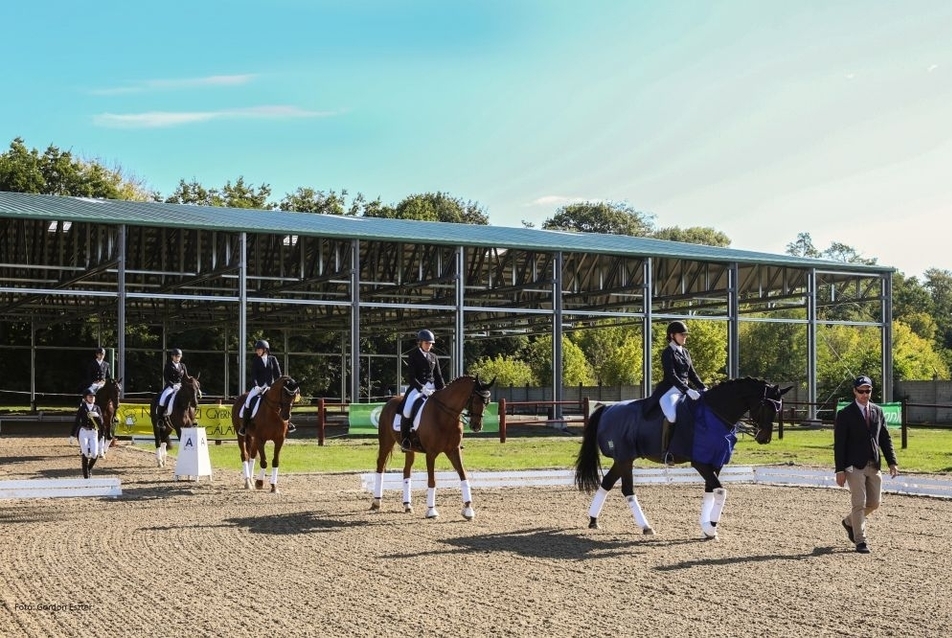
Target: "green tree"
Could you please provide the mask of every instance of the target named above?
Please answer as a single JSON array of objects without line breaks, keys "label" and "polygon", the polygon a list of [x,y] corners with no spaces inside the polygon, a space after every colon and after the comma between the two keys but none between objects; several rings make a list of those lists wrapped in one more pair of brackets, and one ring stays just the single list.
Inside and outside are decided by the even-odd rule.
[{"label": "green tree", "polygon": [[[806,363],[807,359],[806,338],[806,325],[768,322],[763,323],[743,322],[739,328],[740,376],[752,376],[778,383],[787,382],[806,384]],[[803,312],[793,310],[780,313],[779,317],[793,319]]]},{"label": "green tree", "polygon": [[[563,385],[579,385],[590,386],[596,383],[594,375],[582,349],[564,335],[562,340],[563,376]],[[529,345],[525,358],[530,366],[534,375],[543,385],[547,385],[552,377],[552,336],[546,335],[538,339]]]},{"label": "green tree", "polygon": [[195,180],[188,183],[181,179],[175,191],[163,201],[167,203],[186,204],[205,206],[265,210],[271,210],[276,207],[267,201],[271,192],[270,185],[262,184],[256,188],[245,184],[243,177],[239,177],[233,185],[229,180],[221,190],[206,188]]},{"label": "green tree", "polygon": [[630,326],[617,326],[607,324],[575,331],[571,337],[581,348],[594,373],[597,382],[604,385],[638,385],[642,376],[643,354],[641,344],[641,330]]},{"label": "green tree", "polygon": [[357,216],[363,214],[368,207],[379,206],[380,202],[379,198],[373,202],[368,202],[360,192],[348,204],[347,197],[348,193],[347,189],[342,189],[339,194],[333,190],[326,192],[305,187],[299,187],[294,193],[286,194],[285,198],[280,202],[279,207],[282,211],[308,212],[346,216]]},{"label": "green tree", "polygon": [[675,226],[676,227],[663,228],[656,231],[651,235],[655,238],[664,240],[720,247],[726,247],[730,246],[731,242],[730,238],[724,233],[709,227],[691,227],[683,229]]},{"label": "green tree", "polygon": [[481,379],[487,381],[495,377],[497,387],[517,386],[522,387],[528,386],[535,387],[539,385],[529,365],[525,362],[512,357],[499,355],[492,358],[482,358],[470,367],[470,373],[479,375]]},{"label": "green tree", "polygon": [[652,215],[638,211],[626,203],[610,202],[586,202],[564,206],[558,209],[555,215],[543,223],[542,229],[648,237],[654,232]]},{"label": "green tree", "polygon": [[930,341],[921,337],[902,321],[893,321],[892,327],[893,333],[892,349],[893,353],[893,374],[895,380],[927,380],[935,378],[944,379],[949,379],[949,367],[947,363],[934,349]]},{"label": "green tree", "polygon": [[13,192],[110,199],[132,199],[144,201],[151,195],[138,180],[126,178],[120,169],[110,169],[97,162],[75,158],[70,152],[61,150],[51,144],[41,156],[37,149],[27,149],[22,139],[18,137],[11,142],[9,149],[0,156],[0,190]]},{"label": "green tree", "polygon": [[413,195],[409,196],[393,207],[376,205],[365,208],[364,215],[368,217],[386,218],[484,225],[488,225],[489,218],[477,202],[465,202],[446,193],[439,192]]}]

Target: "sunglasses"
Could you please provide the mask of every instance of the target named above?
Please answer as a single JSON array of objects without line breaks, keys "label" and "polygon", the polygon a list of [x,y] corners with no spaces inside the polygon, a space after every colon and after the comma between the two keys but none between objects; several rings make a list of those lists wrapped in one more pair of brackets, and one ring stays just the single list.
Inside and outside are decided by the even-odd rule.
[{"label": "sunglasses", "polygon": [[860,394],[871,394],[871,389],[854,389],[854,391]]}]

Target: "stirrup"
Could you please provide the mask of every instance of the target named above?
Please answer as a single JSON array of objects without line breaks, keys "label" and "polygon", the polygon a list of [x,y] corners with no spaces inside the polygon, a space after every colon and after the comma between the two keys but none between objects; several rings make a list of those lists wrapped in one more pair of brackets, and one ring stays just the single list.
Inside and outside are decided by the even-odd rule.
[{"label": "stirrup", "polygon": [[293,423],[289,422],[287,432],[290,433],[296,431],[297,428],[296,427]]},{"label": "stirrup", "polygon": [[401,447],[402,452],[412,452],[412,443],[409,437],[407,437],[402,440]]},{"label": "stirrup", "polygon": [[674,455],[667,449],[662,456],[662,464],[668,467],[671,467],[675,465]]},{"label": "stirrup", "polygon": [[241,436],[245,436],[246,434],[245,426],[243,424],[239,429],[237,433],[237,435]]}]

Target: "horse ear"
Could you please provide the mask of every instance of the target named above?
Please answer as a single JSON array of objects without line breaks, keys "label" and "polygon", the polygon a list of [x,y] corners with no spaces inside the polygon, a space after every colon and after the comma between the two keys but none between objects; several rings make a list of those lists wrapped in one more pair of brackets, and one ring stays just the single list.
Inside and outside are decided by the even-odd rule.
[{"label": "horse ear", "polygon": [[792,385],[786,388],[781,390],[780,393],[781,396],[785,394],[795,387]]}]

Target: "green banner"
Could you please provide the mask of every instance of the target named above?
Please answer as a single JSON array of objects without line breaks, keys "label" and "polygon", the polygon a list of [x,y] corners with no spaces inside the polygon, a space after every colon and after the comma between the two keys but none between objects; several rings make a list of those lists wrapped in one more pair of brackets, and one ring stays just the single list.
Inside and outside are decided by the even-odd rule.
[{"label": "green banner", "polygon": [[[353,403],[348,405],[349,415],[348,420],[349,428],[348,435],[359,435],[376,434],[379,420],[384,403]],[[483,425],[482,432],[495,433],[499,431],[498,403],[490,403],[486,407],[483,417]],[[470,431],[467,426],[466,431]]]},{"label": "green banner", "polygon": [[[877,405],[882,408],[886,422],[888,427],[901,427],[901,409],[902,403],[882,403]],[[850,402],[839,401],[836,408],[837,412],[849,405]]]}]

